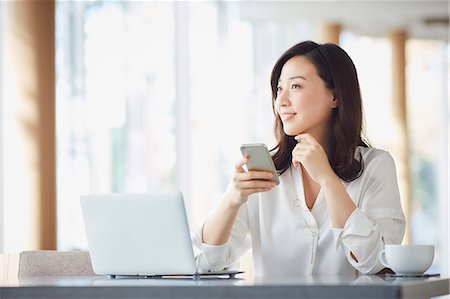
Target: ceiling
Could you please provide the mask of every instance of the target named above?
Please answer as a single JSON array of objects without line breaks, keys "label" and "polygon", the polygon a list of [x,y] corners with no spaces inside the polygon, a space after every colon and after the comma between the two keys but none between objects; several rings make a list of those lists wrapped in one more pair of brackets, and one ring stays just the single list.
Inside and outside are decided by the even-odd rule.
[{"label": "ceiling", "polygon": [[412,38],[449,40],[449,0],[431,1],[369,1],[365,0],[355,1],[348,1],[342,0],[340,1],[241,1],[239,10],[241,18],[249,21],[280,20],[290,21],[301,20],[316,22],[336,22],[342,24],[345,29],[359,34],[373,36],[383,36],[394,30],[406,30]]}]

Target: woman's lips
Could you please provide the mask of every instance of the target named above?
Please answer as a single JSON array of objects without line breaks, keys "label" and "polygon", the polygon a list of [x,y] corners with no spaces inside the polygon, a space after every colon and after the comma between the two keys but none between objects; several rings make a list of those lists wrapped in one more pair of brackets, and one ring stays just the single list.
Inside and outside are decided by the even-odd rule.
[{"label": "woman's lips", "polygon": [[281,113],[281,118],[283,122],[288,121],[293,118],[296,114],[297,113]]}]

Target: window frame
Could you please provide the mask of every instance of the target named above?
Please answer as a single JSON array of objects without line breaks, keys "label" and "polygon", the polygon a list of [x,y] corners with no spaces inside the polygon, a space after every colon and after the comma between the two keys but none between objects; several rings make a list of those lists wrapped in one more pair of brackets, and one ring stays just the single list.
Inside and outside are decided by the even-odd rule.
[{"label": "window frame", "polygon": [[444,47],[448,50],[443,52],[443,60],[448,63],[442,67],[443,77],[442,76],[443,81],[442,85],[444,90],[442,100],[441,129],[441,133],[439,137],[440,143],[440,158],[443,163],[438,163],[438,185],[437,189],[438,203],[438,207],[440,211],[440,238],[443,242],[440,244],[442,251],[442,269],[443,275],[448,276],[450,273],[450,239],[449,235],[450,231],[450,206],[449,202],[450,196],[448,183],[450,178],[450,157],[449,153],[450,113],[449,97],[450,91],[448,84],[449,80],[449,68],[450,64],[448,54],[449,49],[450,51],[450,44],[448,41]]}]

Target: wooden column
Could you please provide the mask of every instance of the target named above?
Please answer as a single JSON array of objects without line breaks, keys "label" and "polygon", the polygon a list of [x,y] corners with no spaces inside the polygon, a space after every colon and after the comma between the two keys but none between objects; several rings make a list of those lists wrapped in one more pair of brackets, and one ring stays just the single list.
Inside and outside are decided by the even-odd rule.
[{"label": "wooden column", "polygon": [[342,25],[335,23],[324,23],[319,25],[318,32],[318,39],[320,43],[332,43],[338,45],[339,45],[339,41],[340,33],[342,29]]},{"label": "wooden column", "polygon": [[4,42],[5,56],[4,77],[8,76],[4,102],[6,119],[5,132],[5,164],[5,231],[9,236],[5,241],[5,247],[10,250],[43,249],[56,249],[56,201],[55,134],[55,0],[44,1],[12,1],[3,3],[5,11]]},{"label": "wooden column", "polygon": [[406,56],[405,52],[407,36],[406,32],[402,31],[395,31],[390,33],[390,39],[392,47],[392,99],[396,137],[397,141],[395,145],[393,154],[395,158],[403,209],[405,213],[407,223],[405,235],[403,243],[409,244],[411,240],[410,238],[411,204],[411,196],[409,155],[408,134],[407,109],[406,92],[406,78],[405,74],[406,68]]},{"label": "wooden column", "polygon": [[[4,170],[3,155],[4,149],[3,142],[4,138],[3,134],[4,128],[4,117],[3,100],[5,81],[3,77],[4,75],[4,70],[3,66],[4,62],[4,46],[0,42],[0,254],[4,253],[4,193],[3,176]],[[3,28],[4,10],[3,8],[4,4],[0,0],[0,41],[4,40],[3,35],[4,30]],[[3,265],[0,262],[0,272]],[[1,281],[1,275],[0,278]]]}]

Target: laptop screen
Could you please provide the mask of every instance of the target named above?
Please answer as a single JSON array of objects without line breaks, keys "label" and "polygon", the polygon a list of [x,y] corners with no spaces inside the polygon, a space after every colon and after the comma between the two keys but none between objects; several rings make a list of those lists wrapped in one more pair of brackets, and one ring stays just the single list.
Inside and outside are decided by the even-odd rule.
[{"label": "laptop screen", "polygon": [[196,273],[193,251],[182,193],[174,190],[174,192],[159,192],[120,194],[98,194],[84,195],[80,198],[85,227],[93,269],[96,274],[105,275],[153,275],[192,274]]}]

